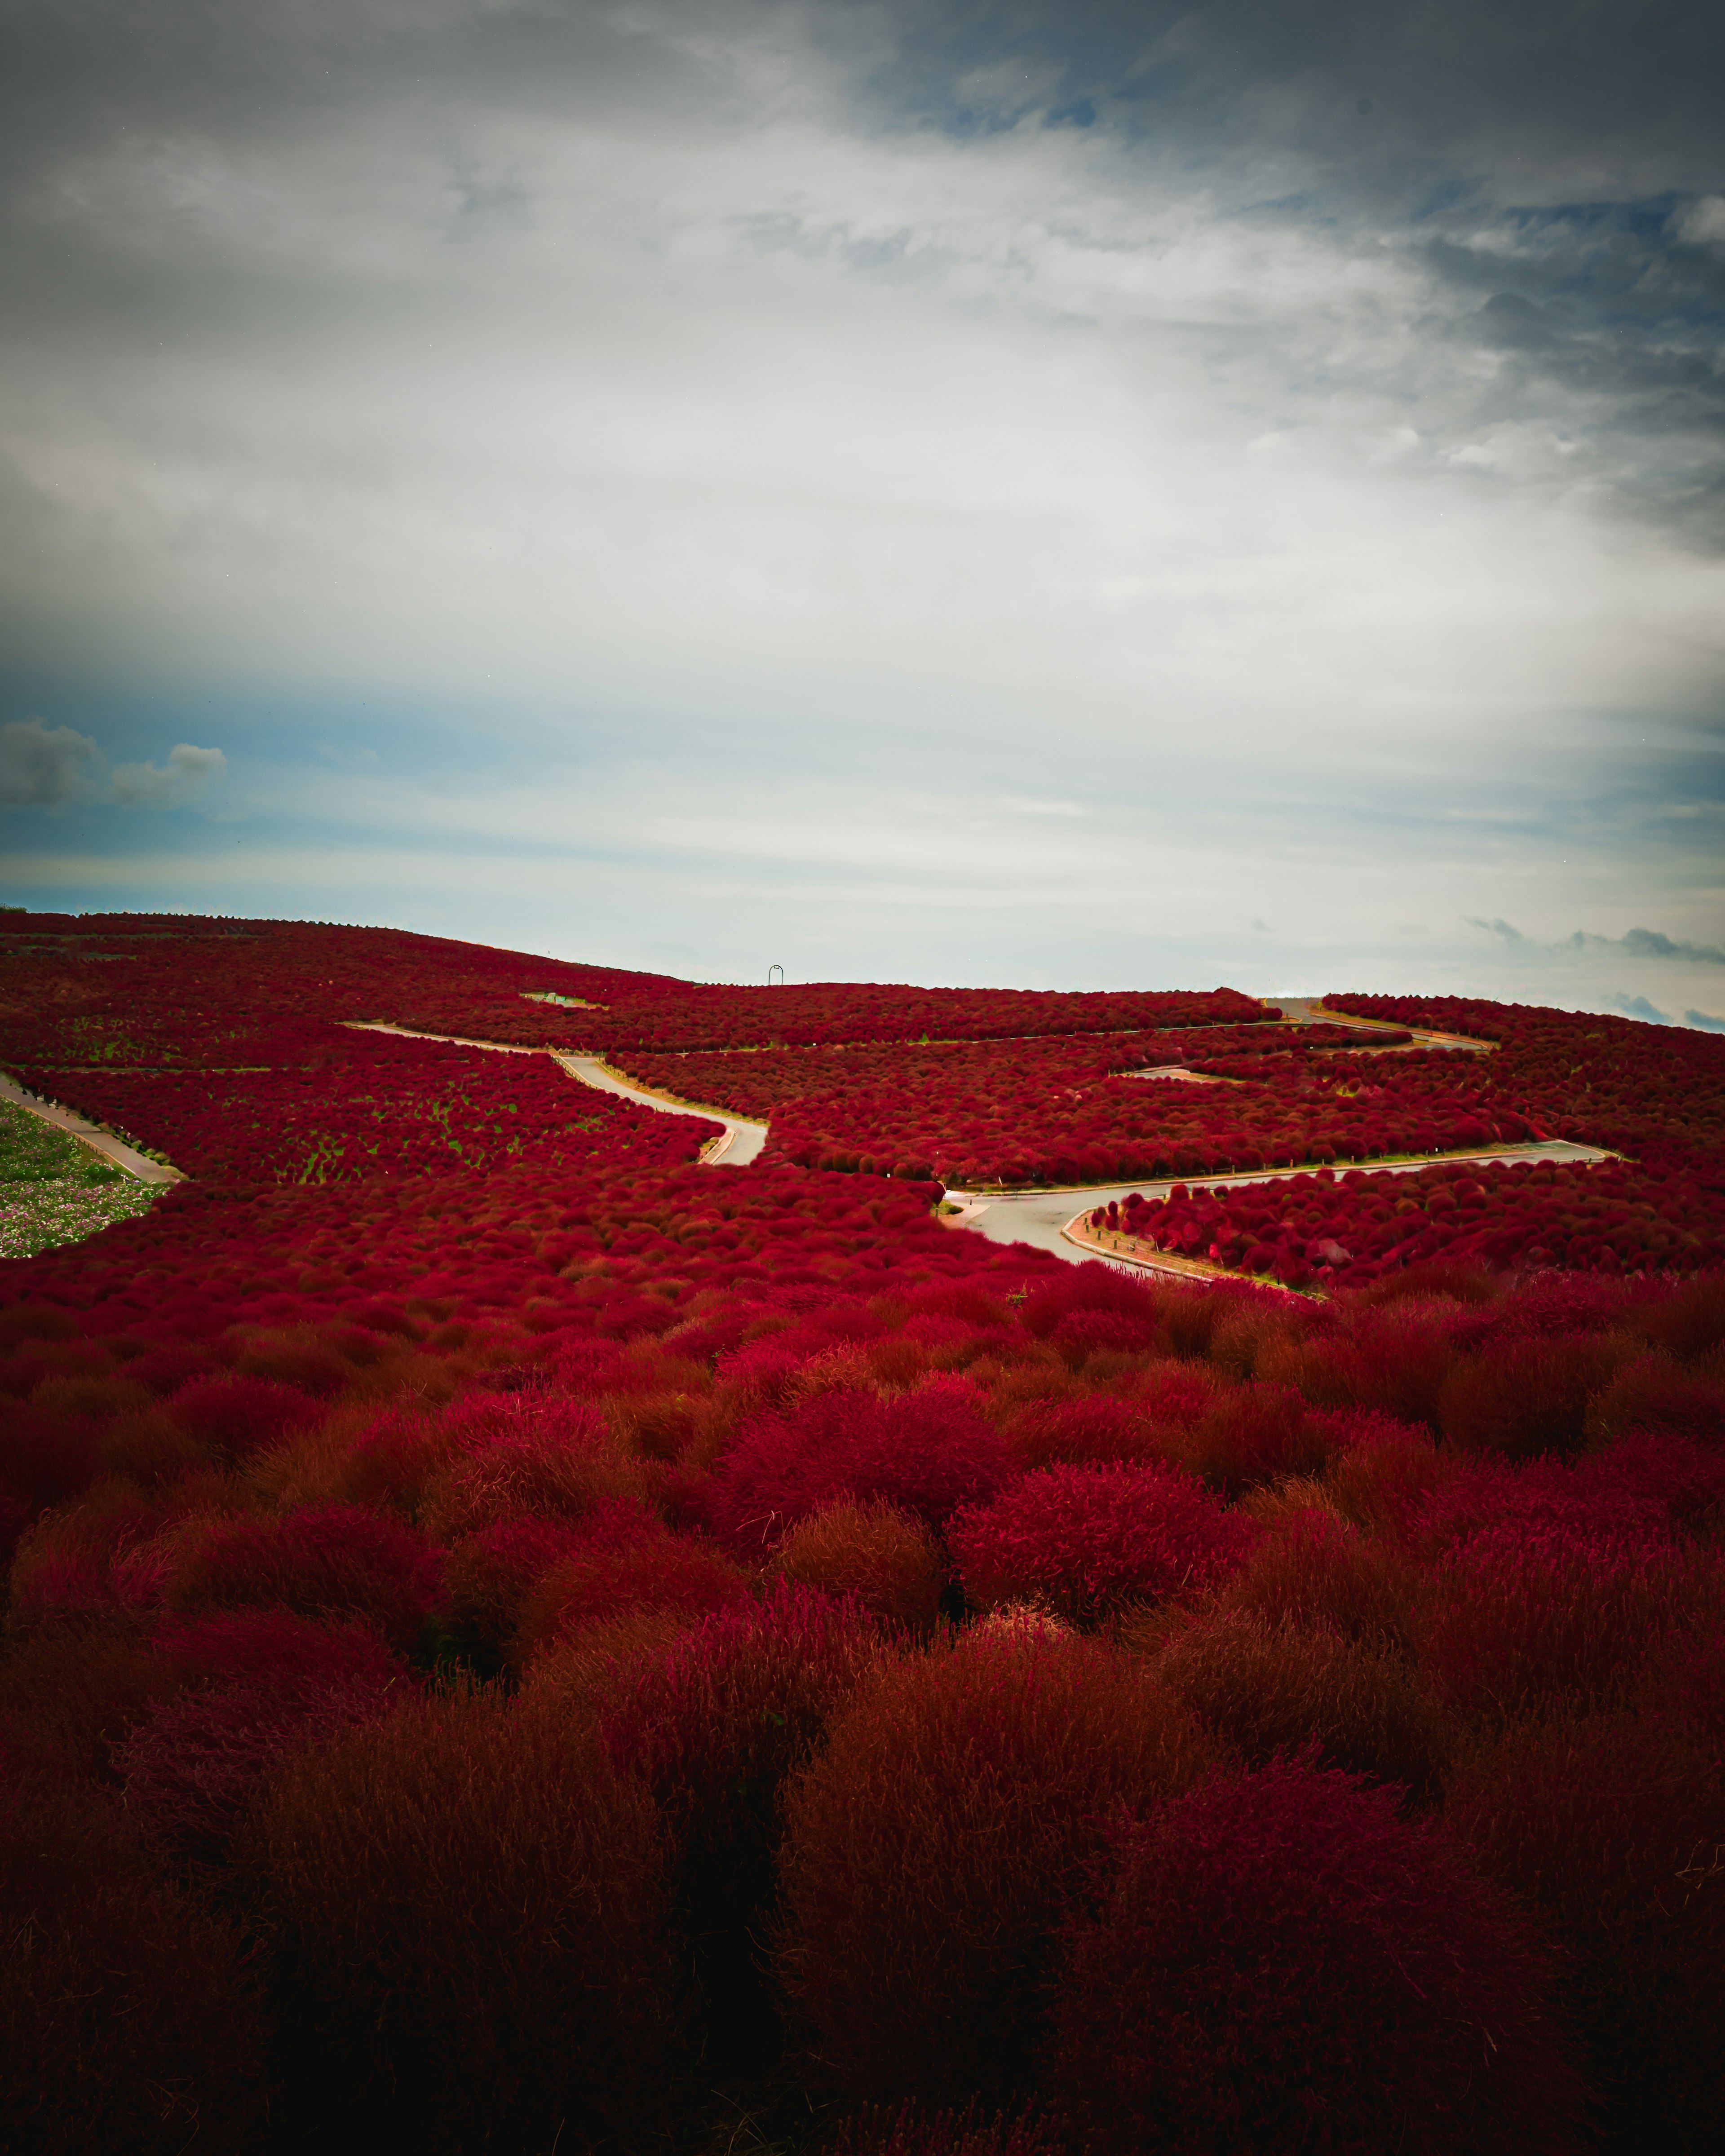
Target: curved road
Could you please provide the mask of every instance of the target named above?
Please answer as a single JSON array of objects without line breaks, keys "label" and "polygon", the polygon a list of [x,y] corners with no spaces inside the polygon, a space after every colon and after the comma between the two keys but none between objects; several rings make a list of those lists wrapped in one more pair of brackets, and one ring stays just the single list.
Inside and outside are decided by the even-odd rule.
[{"label": "curved road", "polygon": [[[1178,1181],[1189,1188],[1217,1188],[1277,1181],[1316,1172],[1308,1165],[1293,1168],[994,1194],[952,1188],[947,1195],[962,1207],[952,1224],[971,1228],[1001,1245],[1024,1243],[1076,1264],[1103,1255],[1107,1261],[1137,1270],[1158,1270],[1152,1261],[1104,1253],[1074,1243],[1065,1231],[1084,1213],[1136,1191],[1146,1198],[1166,1197]],[[457,1044],[516,1053],[547,1053],[578,1081],[658,1111],[695,1116],[722,1124],[726,1136],[702,1154],[702,1164],[740,1168],[755,1162],[766,1142],[769,1125],[720,1109],[678,1101],[639,1086],[595,1056],[460,1040]],[[1378,1173],[1414,1173],[1440,1160],[1486,1163],[1536,1159],[1591,1163],[1613,1157],[1601,1150],[1562,1140],[1508,1145],[1397,1162],[1343,1163]],[[1312,1009],[1316,998],[1277,998],[1294,1023],[1340,1022],[1371,1032],[1373,1024]],[[1490,1045],[1421,1032],[1415,1039],[1432,1045],[1461,1045],[1482,1053]],[[405,1034],[409,1037],[457,1040],[456,1037],[410,1032],[406,1029],[371,1023],[356,1029]]]}]

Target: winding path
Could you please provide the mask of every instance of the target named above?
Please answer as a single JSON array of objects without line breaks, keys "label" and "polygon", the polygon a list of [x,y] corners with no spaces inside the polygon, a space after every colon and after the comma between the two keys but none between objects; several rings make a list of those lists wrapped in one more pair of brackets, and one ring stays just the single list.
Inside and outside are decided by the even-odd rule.
[{"label": "winding path", "polygon": [[[1316,1172],[1312,1163],[1291,1168],[1002,1193],[951,1188],[947,1194],[961,1209],[946,1217],[953,1227],[970,1228],[1002,1245],[1024,1244],[1075,1264],[1099,1257],[1122,1267],[1208,1281],[1236,1276],[1177,1258],[1111,1250],[1079,1231],[1090,1211],[1135,1191],[1147,1199],[1167,1197],[1178,1182],[1189,1189],[1220,1189],[1280,1181]],[[720,1122],[726,1135],[702,1152],[701,1164],[742,1168],[756,1161],[766,1142],[769,1124],[649,1090],[594,1056],[420,1033],[382,1024],[356,1024],[356,1028],[512,1053],[548,1053],[578,1081],[655,1110]],[[1592,1165],[1614,1156],[1601,1149],[1559,1140],[1507,1144],[1408,1158],[1337,1164],[1375,1173],[1414,1173],[1438,1161],[1486,1164],[1541,1159]],[[1326,1011],[1317,998],[1276,998],[1292,1024],[1343,1023],[1368,1033],[1379,1029],[1378,1022]],[[1415,1030],[1416,1044],[1489,1052],[1492,1044]],[[1084,1204],[1076,1214],[1071,1201],[1081,1194]]]},{"label": "winding path", "polygon": [[[1024,1244],[1076,1264],[1100,1256],[1117,1265],[1201,1280],[1233,1276],[1176,1258],[1111,1250],[1080,1231],[1089,1212],[1135,1191],[1147,1199],[1166,1197],[1178,1181],[1190,1189],[1222,1189],[1282,1180],[1315,1171],[1307,1164],[1289,1168],[1000,1193],[952,1188],[947,1195],[960,1209],[947,1217],[953,1226],[970,1228],[1001,1245]],[[377,1022],[351,1022],[352,1028],[508,1054],[547,1055],[578,1082],[655,1111],[721,1124],[722,1135],[701,1148],[701,1165],[743,1168],[757,1161],[768,1139],[768,1123],[648,1089],[593,1055],[441,1034]],[[142,1182],[163,1184],[183,1180],[181,1170],[154,1162],[73,1111],[40,1100],[1,1075],[0,1095],[70,1133]],[[1409,1159],[1347,1163],[1376,1173],[1414,1173],[1439,1160],[1486,1163],[1542,1159],[1591,1164],[1613,1157],[1601,1149],[1563,1141],[1546,1141],[1470,1150]],[[1291,1024],[1343,1023],[1369,1034],[1378,1023],[1325,1010],[1317,998],[1276,998]],[[1415,1030],[1418,1044],[1489,1052],[1491,1044]],[[1083,1205],[1075,1214],[1072,1201],[1081,1195]]]}]

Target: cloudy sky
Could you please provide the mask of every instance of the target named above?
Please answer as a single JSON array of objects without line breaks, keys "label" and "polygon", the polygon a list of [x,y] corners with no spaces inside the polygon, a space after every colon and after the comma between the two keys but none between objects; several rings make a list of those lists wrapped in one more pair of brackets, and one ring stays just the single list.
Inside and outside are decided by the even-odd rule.
[{"label": "cloudy sky", "polygon": [[712,978],[875,977],[930,982],[1453,988],[1725,1024],[1725,17],[1705,0],[1234,0],[1190,8],[1151,0],[0,0],[0,897],[63,908],[166,907],[382,921]]}]

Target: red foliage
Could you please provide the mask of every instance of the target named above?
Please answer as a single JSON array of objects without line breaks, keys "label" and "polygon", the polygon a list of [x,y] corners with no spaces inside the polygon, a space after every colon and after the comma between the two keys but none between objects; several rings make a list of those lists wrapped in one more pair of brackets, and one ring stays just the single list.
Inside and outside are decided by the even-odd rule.
[{"label": "red foliage", "polygon": [[[1717,1727],[1657,1713],[1587,1717],[1562,1713],[1543,1723],[1515,1722],[1462,1762],[1450,1780],[1445,1817],[1485,1872],[1537,1912],[1565,1954],[1564,2006],[1587,2042],[1589,2073],[1605,2100],[1609,2146],[1698,2151],[1713,2145],[1725,2107],[1725,1994],[1717,1979],[1725,1961],[1725,1896],[1720,1892],[1719,1850],[1725,1842],[1725,1792]],[[1719,1671],[1714,1650],[1708,1702],[1717,1724]]]},{"label": "red foliage", "polygon": [[252,1376],[224,1374],[193,1378],[172,1394],[167,1409],[176,1422],[200,1444],[241,1459],[267,1447],[289,1432],[319,1419],[316,1401],[293,1386]]},{"label": "red foliage", "polygon": [[877,1619],[916,1633],[929,1632],[937,1619],[947,1566],[933,1535],[923,1523],[889,1506],[837,1502],[808,1517],[780,1541],[773,1557],[773,1569],[788,1580],[837,1596],[852,1598]]},{"label": "red foliage", "polygon": [[178,1547],[169,1574],[165,1598],[171,1609],[186,1614],[278,1604],[307,1616],[363,1620],[399,1646],[412,1646],[441,1595],[439,1554],[407,1524],[365,1507],[335,1504],[280,1517],[193,1522]]},{"label": "red foliage", "polygon": [[256,1781],[285,1751],[326,1738],[348,1725],[376,1719],[408,1693],[405,1670],[373,1632],[354,1625],[331,1631],[281,1609],[241,1611],[167,1627],[157,1639],[158,1650],[187,1690],[160,1703],[114,1754],[128,1810],[151,1845],[177,1856],[208,1859],[219,1856]]},{"label": "red foliage", "polygon": [[870,1391],[845,1389],[818,1394],[788,1414],[760,1417],[740,1435],[715,1475],[708,1506],[713,1528],[730,1548],[757,1553],[782,1537],[791,1527],[837,1499],[885,1502],[940,1529],[957,1505],[993,1494],[1017,1472],[1004,1442],[981,1414],[982,1396],[963,1379],[937,1377],[910,1394],[885,1399]]},{"label": "red foliage", "polygon": [[562,2118],[588,2136],[641,2106],[660,2041],[661,1860],[652,1803],[637,1782],[615,1774],[598,1739],[553,1697],[511,1702],[493,1694],[459,1690],[411,1701],[389,1719],[351,1731],[319,1750],[288,1756],[253,1800],[236,1851],[292,1976],[285,2003],[344,2118],[437,2148],[462,2150],[503,2134],[517,2145],[549,2146]]},{"label": "red foliage", "polygon": [[522,1600],[513,1651],[520,1658],[552,1647],[559,1639],[633,1610],[660,1610],[691,1620],[736,1605],[750,1597],[749,1576],[717,1552],[660,1528],[609,1545],[588,1543],[565,1558],[537,1580]]},{"label": "red foliage", "polygon": [[1212,1779],[1144,1819],[1120,1824],[1095,1881],[1096,1909],[1067,1925],[1048,2060],[1055,2086],[1100,2156],[1155,2148],[1204,2156],[1291,2150],[1455,2152],[1561,2152],[1584,2146],[1583,2088],[1547,2011],[1549,1970],[1532,1936],[1435,1830],[1398,1819],[1392,1799],[1343,1774],[1279,1761],[1238,1779]]},{"label": "red foliage", "polygon": [[1048,1943],[1107,1813],[1121,1804],[1149,1802],[1183,1787],[1206,1763],[1206,1746],[1183,1711],[1094,1641],[999,1629],[932,1654],[889,1662],[831,1727],[827,1745],[788,1790],[781,1874],[780,1969],[791,1995],[813,2026],[819,2058],[853,2092],[880,2097],[914,2092],[938,2100],[1021,2083],[1040,2013]]},{"label": "red foliage", "polygon": [[99,2148],[150,2156],[179,2156],[190,2143],[232,2153],[255,2146],[264,2125],[269,2029],[255,1976],[236,1929],[157,1875],[110,1799],[54,1781],[14,1781],[0,1772],[0,2109],[7,2148],[22,2156],[69,2156]]},{"label": "red foliage", "polygon": [[1251,1547],[1255,1532],[1250,1521],[1216,1502],[1192,1476],[1170,1466],[1120,1463],[1050,1467],[1029,1474],[988,1504],[964,1507],[952,1521],[948,1538],[968,1599],[983,1609],[1028,1600],[1079,1625],[1091,1625],[1127,1604],[1201,1593],[1240,1564]]}]

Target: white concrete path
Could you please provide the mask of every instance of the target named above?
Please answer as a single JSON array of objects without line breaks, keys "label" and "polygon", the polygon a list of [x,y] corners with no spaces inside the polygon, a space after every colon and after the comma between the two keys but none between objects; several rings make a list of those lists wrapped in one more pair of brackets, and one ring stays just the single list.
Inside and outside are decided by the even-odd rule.
[{"label": "white concrete path", "polygon": [[0,1076],[0,1096],[76,1137],[84,1144],[143,1183],[167,1185],[185,1179],[180,1169],[154,1161],[75,1112],[36,1096],[9,1078]]},{"label": "white concrete path", "polygon": [[[1071,1186],[1056,1189],[999,1193],[949,1189],[948,1199],[963,1209],[953,1224],[971,1227],[1002,1245],[1024,1242],[1076,1263],[1099,1254],[1092,1248],[1076,1249],[1066,1230],[1091,1210],[1135,1192],[1147,1199],[1168,1197],[1178,1182],[1193,1192],[1281,1181],[1317,1173],[1317,1164],[1308,1163],[1295,1168],[1254,1171],[1205,1177],[1176,1177],[1099,1186]],[[1438,1164],[1486,1164],[1543,1160],[1591,1164],[1615,1157],[1605,1151],[1563,1141],[1545,1141],[1391,1161],[1337,1163],[1333,1168],[1337,1178],[1355,1169],[1371,1173],[1412,1173]],[[1183,1270],[1179,1265],[1158,1267],[1149,1258],[1129,1258],[1122,1252],[1115,1261],[1149,1270]]]},{"label": "white concrete path", "polygon": [[723,1136],[703,1147],[699,1164],[732,1167],[747,1166],[754,1161],[767,1142],[768,1124],[741,1117],[721,1109],[685,1102],[647,1090],[595,1056],[433,1034],[377,1022],[347,1022],[352,1029],[367,1030],[413,1039],[434,1040],[502,1053],[547,1054],[578,1081],[661,1112],[692,1116],[723,1126]]}]

